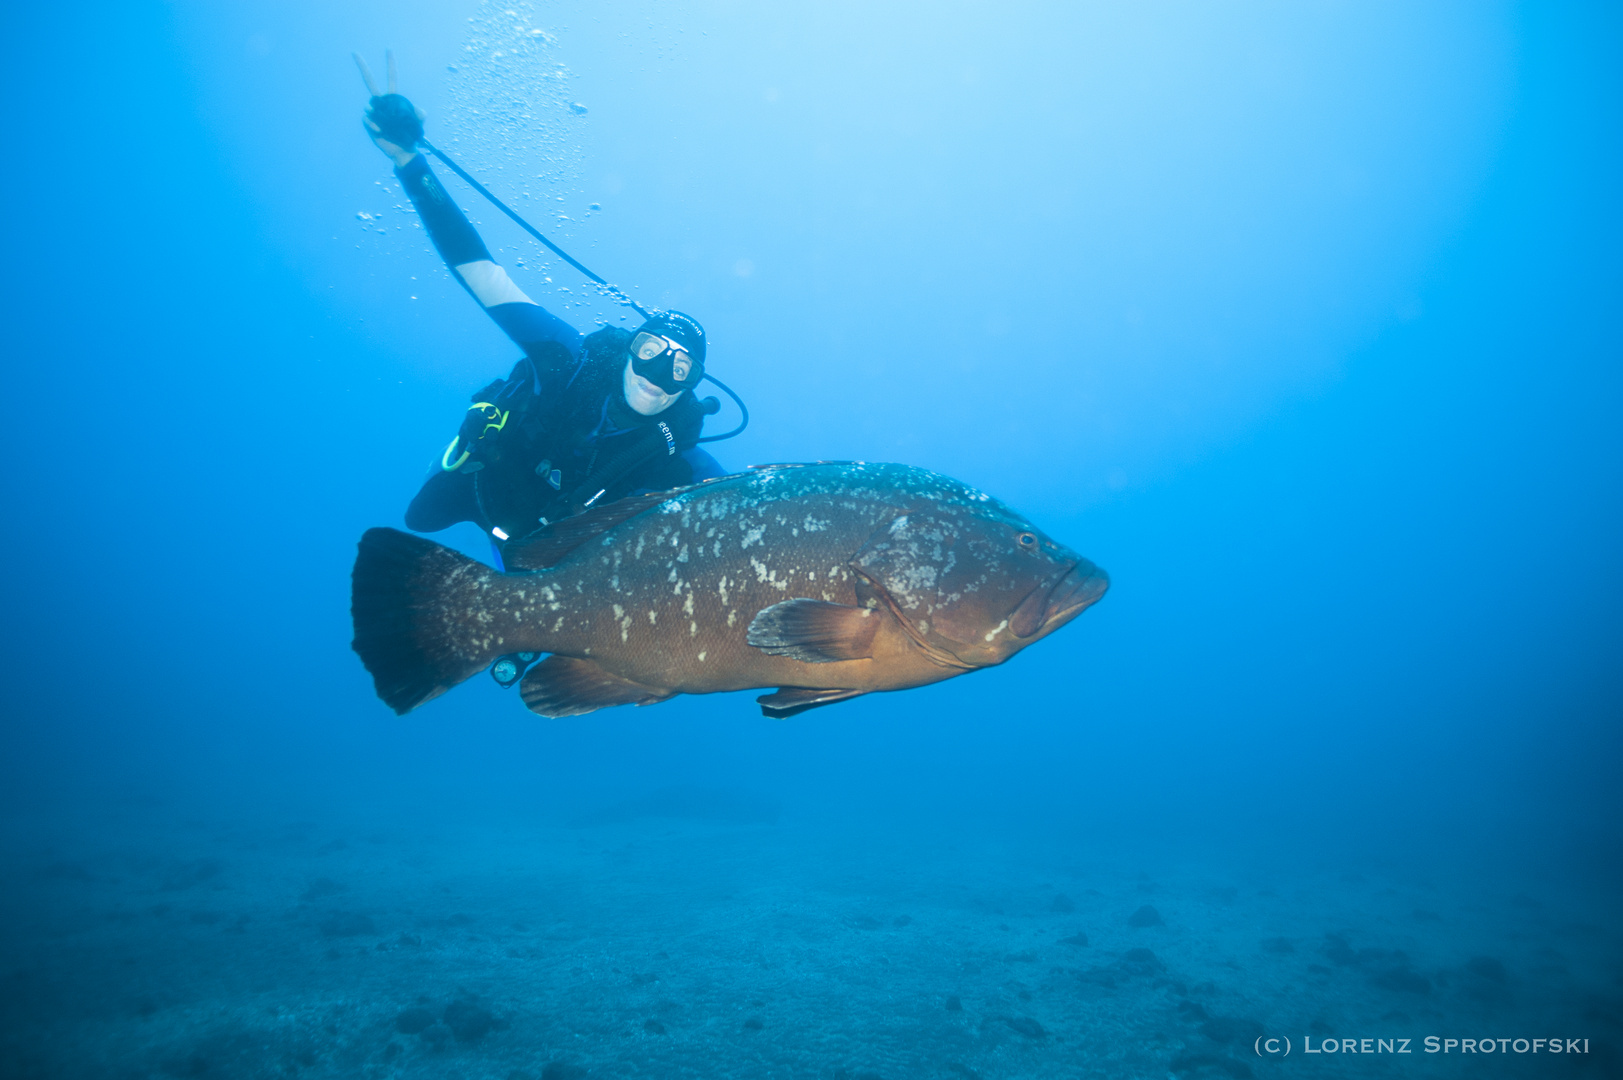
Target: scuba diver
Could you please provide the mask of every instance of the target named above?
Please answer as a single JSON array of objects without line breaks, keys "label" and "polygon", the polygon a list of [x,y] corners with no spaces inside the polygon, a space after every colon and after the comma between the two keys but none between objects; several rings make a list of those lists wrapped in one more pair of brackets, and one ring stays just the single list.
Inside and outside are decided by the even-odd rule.
[{"label": "scuba diver", "polygon": [[396,174],[437,251],[456,278],[524,354],[507,378],[495,380],[477,392],[458,432],[407,509],[404,523],[415,532],[435,532],[467,520],[485,530],[499,559],[502,547],[588,509],[643,490],[661,490],[691,484],[726,472],[712,456],[698,447],[705,416],[720,407],[713,397],[700,402],[693,393],[704,374],[706,335],[698,321],[678,311],[653,311],[635,332],[608,326],[586,336],[530,299],[493,260],[481,237],[432,172],[417,145],[423,144],[423,114],[395,90],[393,55],[389,55],[388,93],[381,95],[363,61],[355,57],[372,96],[363,121],[369,137],[394,162]]}]

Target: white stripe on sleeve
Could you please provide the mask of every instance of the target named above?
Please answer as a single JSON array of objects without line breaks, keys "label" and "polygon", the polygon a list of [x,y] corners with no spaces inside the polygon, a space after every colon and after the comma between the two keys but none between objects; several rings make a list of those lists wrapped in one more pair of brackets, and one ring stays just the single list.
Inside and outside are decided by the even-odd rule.
[{"label": "white stripe on sleeve", "polygon": [[479,260],[459,265],[454,268],[481,305],[487,309],[503,304],[512,303],[535,303],[516,286],[502,267],[489,260]]}]

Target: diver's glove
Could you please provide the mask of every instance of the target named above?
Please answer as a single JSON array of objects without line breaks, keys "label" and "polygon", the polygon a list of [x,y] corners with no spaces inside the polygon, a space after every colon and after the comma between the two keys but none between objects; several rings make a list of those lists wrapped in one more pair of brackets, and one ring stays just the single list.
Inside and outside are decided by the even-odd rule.
[{"label": "diver's glove", "polygon": [[386,53],[388,70],[386,94],[380,91],[368,67],[358,54],[352,54],[371,96],[363,122],[368,134],[379,148],[396,163],[397,168],[402,168],[416,156],[416,145],[424,136],[423,121],[426,115],[402,95],[395,92],[396,71],[392,51]]},{"label": "diver's glove", "polygon": [[481,469],[496,457],[498,439],[512,412],[485,400],[477,400],[470,406],[457,436],[448,446],[442,456],[441,467],[444,471],[461,471],[470,473]]}]

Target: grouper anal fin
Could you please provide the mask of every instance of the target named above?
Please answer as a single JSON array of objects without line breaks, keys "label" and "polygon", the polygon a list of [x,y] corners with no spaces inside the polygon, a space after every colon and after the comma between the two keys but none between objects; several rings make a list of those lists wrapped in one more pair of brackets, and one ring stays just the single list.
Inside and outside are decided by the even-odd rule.
[{"label": "grouper anal fin", "polygon": [[557,655],[552,655],[529,671],[520,683],[520,693],[527,707],[538,714],[552,719],[585,714],[611,706],[653,704],[675,696],[676,691],[643,685],[611,674],[593,661]]}]

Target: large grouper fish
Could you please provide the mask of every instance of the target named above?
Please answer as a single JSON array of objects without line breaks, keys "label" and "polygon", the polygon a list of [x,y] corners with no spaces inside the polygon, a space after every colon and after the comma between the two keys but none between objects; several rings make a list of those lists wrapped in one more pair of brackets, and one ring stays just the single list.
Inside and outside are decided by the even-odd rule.
[{"label": "large grouper fish", "polygon": [[550,718],[577,715],[614,705],[656,703],[677,695],[778,687],[757,700],[766,715],[780,717],[872,692],[913,688],[1000,663],[1071,621],[1107,591],[1108,575],[996,500],[945,476],[903,465],[848,462],[764,466],[673,491],[627,498],[559,523],[530,540],[505,547],[503,573],[427,540],[388,528],[371,529],[362,537],[353,573],[354,645],[384,702],[403,715],[507,655],[524,652],[551,654],[524,675],[519,689],[530,710]]}]

